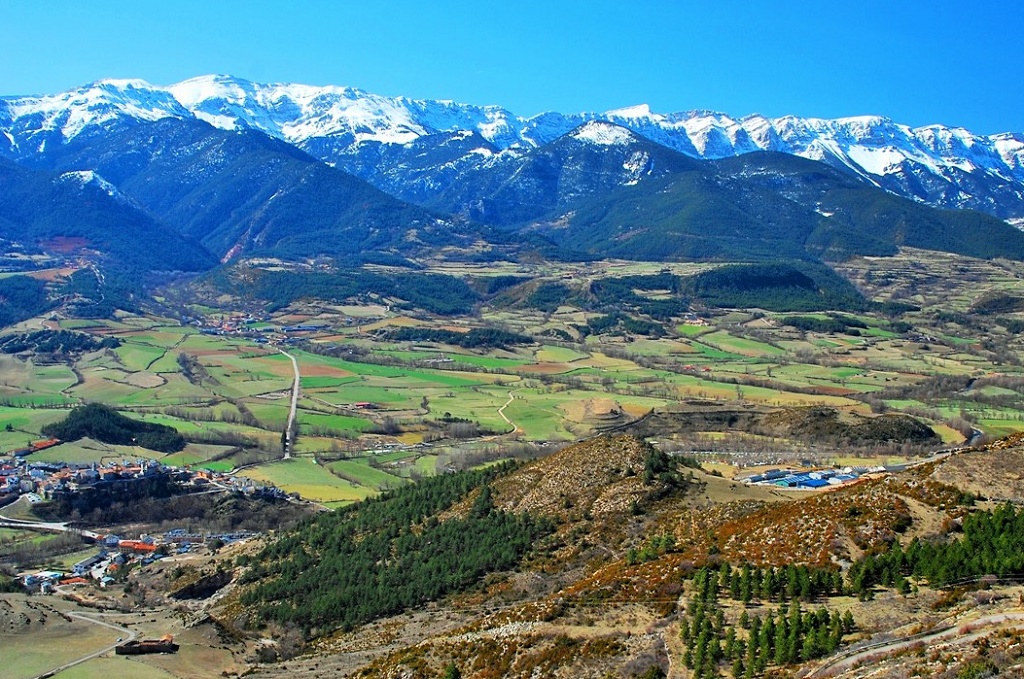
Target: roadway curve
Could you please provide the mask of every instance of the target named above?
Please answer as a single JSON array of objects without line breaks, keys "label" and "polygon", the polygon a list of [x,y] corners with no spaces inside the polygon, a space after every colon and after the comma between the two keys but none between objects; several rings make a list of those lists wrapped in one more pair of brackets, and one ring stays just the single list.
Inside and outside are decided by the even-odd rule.
[{"label": "roadway curve", "polygon": [[67,616],[89,623],[103,626],[116,631],[121,635],[120,640],[115,642],[110,645],[99,650],[76,659],[36,676],[35,679],[42,679],[53,676],[67,669],[113,651],[119,644],[137,639],[138,634],[128,628],[78,613],[72,612]]},{"label": "roadway curve", "polygon": [[508,406],[512,404],[515,399],[513,392],[509,390],[508,395],[508,400],[496,411],[499,415],[506,423],[512,427],[512,431],[508,434],[514,434],[519,431],[519,427],[505,415],[504,411]]}]

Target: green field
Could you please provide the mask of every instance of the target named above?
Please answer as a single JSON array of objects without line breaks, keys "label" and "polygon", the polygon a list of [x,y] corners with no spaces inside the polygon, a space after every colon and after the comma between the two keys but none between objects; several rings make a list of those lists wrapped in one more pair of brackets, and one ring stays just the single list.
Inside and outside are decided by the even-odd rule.
[{"label": "green field", "polygon": [[458,363],[492,369],[512,369],[529,363],[528,359],[495,357],[482,355],[455,353],[449,353],[444,356],[456,363]]},{"label": "green field", "polygon": [[136,446],[128,446],[112,445],[86,438],[81,440],[61,444],[30,455],[27,459],[39,462],[62,462],[87,464],[92,463],[118,462],[124,460],[152,459],[156,460],[162,458],[162,454]]},{"label": "green field", "polygon": [[[16,644],[11,642],[11,637],[5,636],[5,643],[0,643],[0,663],[5,679],[29,679],[68,662],[100,650],[115,643],[120,633],[115,630],[77,620],[70,622],[51,620],[44,629],[36,633],[18,636]],[[96,677],[101,675],[88,673],[76,675],[80,677]],[[123,661],[117,660],[120,671],[125,672]],[[166,677],[166,673],[155,676]],[[59,676],[69,676],[63,672]],[[88,667],[82,670],[89,673]]]},{"label": "green field", "polygon": [[179,467],[190,466],[202,466],[213,458],[218,458],[226,455],[236,448],[230,446],[189,443],[183,451],[166,455],[158,459],[162,464]]},{"label": "green field", "polygon": [[125,370],[134,371],[148,370],[149,366],[164,356],[166,349],[130,341],[126,341],[121,346],[114,350]]},{"label": "green field", "polygon": [[545,345],[538,350],[535,355],[538,362],[568,363],[588,358],[589,354],[581,352],[571,348],[547,345]]},{"label": "green field", "polygon": [[398,476],[370,466],[369,460],[362,458],[354,460],[341,460],[330,463],[328,467],[332,473],[343,479],[379,491],[394,488],[407,482],[407,480]]},{"label": "green field", "polygon": [[341,377],[319,376],[303,376],[300,381],[300,385],[303,390],[322,389],[328,389],[334,387],[338,387],[360,381],[358,377]]},{"label": "green field", "polygon": [[320,502],[349,502],[365,498],[374,494],[375,490],[338,478],[327,469],[306,458],[294,458],[292,459],[269,463],[244,470],[240,475],[261,483],[271,483],[289,493],[296,492],[304,499]]},{"label": "green field", "polygon": [[145,663],[138,659],[120,656],[116,657],[101,657],[93,659],[55,675],[61,679],[107,679],[113,675],[129,676],[133,679],[173,679],[176,675],[164,670]]},{"label": "green field", "polygon": [[313,432],[319,429],[354,432],[361,432],[371,427],[372,423],[365,419],[344,415],[323,414],[304,411],[298,417],[300,424],[304,431]]},{"label": "green field", "polygon": [[738,337],[722,331],[711,332],[700,337],[700,342],[717,348],[726,352],[749,357],[772,357],[785,355],[786,351],[779,347],[743,337]]}]

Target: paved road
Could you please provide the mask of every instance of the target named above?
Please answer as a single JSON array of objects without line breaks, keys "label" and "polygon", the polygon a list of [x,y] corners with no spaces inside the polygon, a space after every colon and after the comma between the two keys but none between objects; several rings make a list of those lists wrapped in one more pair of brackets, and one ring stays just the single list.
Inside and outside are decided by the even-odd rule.
[{"label": "paved road", "polygon": [[76,659],[36,676],[35,679],[42,679],[53,676],[73,666],[83,663],[112,651],[121,643],[134,640],[138,636],[136,632],[121,626],[79,613],[71,612],[68,616],[91,624],[100,625],[114,630],[119,634],[121,639],[104,648]]},{"label": "paved road", "polygon": [[285,460],[290,459],[293,445],[292,433],[296,416],[297,406],[300,390],[300,373],[297,361],[294,357],[283,350],[279,349],[280,352],[291,360],[293,366],[294,376],[294,381],[292,387],[290,410],[285,432],[284,457]]},{"label": "paved road", "polygon": [[0,514],[0,527],[34,530],[53,532],[71,532],[80,533],[78,529],[72,528],[63,522],[47,522],[31,521],[6,517]]}]

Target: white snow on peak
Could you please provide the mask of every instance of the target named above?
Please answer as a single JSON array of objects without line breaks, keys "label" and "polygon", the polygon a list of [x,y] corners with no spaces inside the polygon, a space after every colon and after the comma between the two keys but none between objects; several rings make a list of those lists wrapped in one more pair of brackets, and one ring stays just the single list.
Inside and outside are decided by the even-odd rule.
[{"label": "white snow on peak", "polygon": [[906,159],[906,155],[895,148],[890,147],[882,148],[873,148],[860,145],[853,145],[847,149],[846,154],[863,169],[872,174],[882,176],[898,170],[900,163]]},{"label": "white snow on peak", "polygon": [[640,104],[632,106],[608,111],[603,115],[609,118],[644,118],[661,117],[653,114],[648,104]]},{"label": "white snow on peak", "polygon": [[[156,120],[170,116],[189,115],[170,95],[139,80],[104,80],[59,94],[30,97],[5,98],[11,121],[8,130],[27,133],[58,132],[66,139],[71,139],[87,127],[101,125],[124,117],[140,120]],[[6,121],[0,120],[7,128]]]},{"label": "white snow on peak", "polygon": [[80,170],[78,171],[70,171],[62,173],[58,178],[58,181],[77,183],[80,186],[85,186],[89,184],[95,184],[110,196],[115,197],[120,194],[117,188],[93,170]]},{"label": "white snow on peak", "polygon": [[209,99],[224,99],[234,101],[244,100],[244,94],[229,76],[207,75],[191,78],[172,85],[166,88],[178,102],[190,109]]},{"label": "white snow on peak", "polygon": [[151,89],[153,86],[146,81],[141,79],[120,79],[109,78],[96,81],[92,84],[95,86],[105,86],[118,89]]},{"label": "white snow on peak", "polygon": [[167,86],[155,86],[137,79],[105,79],[60,94],[28,97],[0,97],[0,131],[16,150],[27,153],[67,141],[90,127],[111,125],[125,119],[151,121],[167,117],[201,119],[221,129],[255,129],[311,150],[317,140],[327,141],[321,154],[327,163],[357,151],[361,144],[407,144],[429,134],[478,133],[502,154],[519,154],[569,134],[593,144],[618,144],[633,140],[633,133],[693,157],[722,158],[759,150],[783,152],[845,166],[872,181],[905,168],[933,173],[955,183],[963,172],[985,172],[1024,185],[1024,134],[975,135],[961,128],[932,125],[912,129],[881,116],[865,115],[835,119],[751,116],[735,119],[720,112],[700,110],[656,114],[646,103],[602,113],[542,113],[525,119],[497,106],[473,106],[446,100],[420,100],[376,95],[352,88],[279,83],[261,84],[225,75],[204,75]]},{"label": "white snow on peak", "polygon": [[589,121],[571,133],[572,137],[578,140],[604,146],[619,145],[625,145],[633,142],[635,138],[632,132],[620,126],[600,121]]}]

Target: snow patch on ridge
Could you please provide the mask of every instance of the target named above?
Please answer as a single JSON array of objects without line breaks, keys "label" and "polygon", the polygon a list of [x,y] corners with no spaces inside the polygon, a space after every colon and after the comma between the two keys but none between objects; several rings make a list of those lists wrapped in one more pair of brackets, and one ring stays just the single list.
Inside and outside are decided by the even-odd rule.
[{"label": "snow patch on ridge", "polygon": [[58,176],[58,181],[74,183],[83,187],[89,184],[95,184],[111,197],[116,197],[120,194],[117,188],[97,173],[91,170],[68,171]]},{"label": "snow patch on ridge", "polygon": [[642,118],[650,118],[655,117],[648,104],[641,104],[632,106],[608,111],[604,115],[610,118],[631,118],[635,119]]},{"label": "snow patch on ridge", "polygon": [[857,145],[849,147],[846,154],[862,168],[868,172],[880,176],[898,171],[900,163],[906,159],[906,155],[893,148],[869,148],[864,146]]},{"label": "snow patch on ridge", "polygon": [[633,134],[625,128],[615,125],[598,121],[591,121],[576,129],[570,136],[578,140],[604,146],[621,145],[627,145],[634,140]]}]

